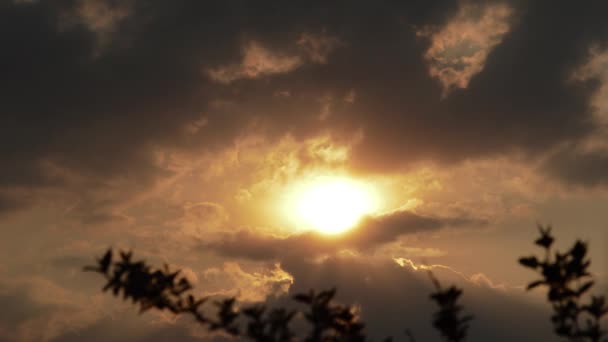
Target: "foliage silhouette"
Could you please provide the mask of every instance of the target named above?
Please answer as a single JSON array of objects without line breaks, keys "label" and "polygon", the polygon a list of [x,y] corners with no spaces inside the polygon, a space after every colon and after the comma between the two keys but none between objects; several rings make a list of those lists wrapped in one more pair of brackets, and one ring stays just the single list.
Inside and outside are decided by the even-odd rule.
[{"label": "foliage silhouette", "polygon": [[[110,248],[98,261],[96,266],[86,266],[84,270],[101,273],[107,281],[102,291],[111,291],[114,296],[119,296],[138,305],[141,313],[151,309],[168,310],[175,314],[190,314],[199,323],[211,331],[220,331],[233,336],[247,337],[252,340],[262,342],[286,342],[291,341],[322,342],[359,342],[368,341],[365,330],[365,324],[360,320],[354,307],[341,305],[334,302],[336,288],[318,292],[312,291],[294,295],[294,300],[305,305],[307,310],[299,311],[277,308],[269,310],[263,305],[253,305],[238,311],[235,297],[213,302],[217,309],[216,318],[203,315],[202,306],[209,298],[196,298],[190,292],[192,286],[186,278],[179,276],[180,271],[171,272],[166,264],[163,269],[154,269],[142,261],[133,261],[131,252],[119,252],[116,260],[113,252]],[[462,307],[456,303],[462,291],[454,287],[443,290],[434,276],[433,281],[438,290],[430,296],[439,306],[439,310],[435,315],[434,325],[440,331],[447,341],[463,341],[466,336],[470,316],[463,318],[458,317]],[[301,314],[311,327],[308,336],[299,339],[290,327],[290,323],[297,314]],[[239,327],[239,317],[247,319],[246,330]],[[410,331],[406,330],[405,334],[411,341],[415,341]],[[387,337],[386,341],[393,340]]]},{"label": "foliage silhouette", "polygon": [[[139,305],[141,313],[151,309],[168,310],[175,314],[190,314],[201,324],[205,326],[211,331],[221,331],[230,335],[247,337],[255,341],[270,342],[298,341],[289,324],[298,312],[280,308],[269,310],[263,305],[254,305],[238,311],[235,297],[213,302],[217,308],[217,317],[209,317],[203,314],[201,307],[209,298],[196,298],[188,292],[193,288],[186,278],[179,276],[179,271],[171,272],[167,265],[162,269],[154,270],[143,261],[132,261],[132,252],[119,252],[118,260],[114,260],[114,254],[110,248],[99,260],[97,266],[88,266],[84,269],[102,274],[107,282],[103,289]],[[302,313],[312,329],[304,341],[336,342],[341,341],[358,342],[367,341],[363,325],[352,306],[345,306],[334,303],[335,289],[315,293],[312,289],[309,293],[295,295],[293,300],[307,305],[308,311]],[[246,329],[242,331],[238,324],[239,316],[248,320]]]},{"label": "foliage silhouette", "polygon": [[[259,304],[239,309],[235,297],[212,302],[217,309],[213,317],[203,315],[202,306],[208,301],[207,297],[197,298],[191,294],[192,286],[186,278],[180,276],[180,271],[170,271],[167,265],[160,269],[154,269],[143,261],[133,261],[131,252],[119,252],[117,259],[110,248],[97,262],[97,266],[86,266],[85,270],[102,274],[107,281],[102,291],[110,291],[115,295],[139,305],[140,313],[151,309],[168,310],[175,314],[189,314],[200,324],[210,330],[262,342],[288,342],[295,341],[318,342],[357,342],[368,341],[365,330],[365,324],[360,320],[354,307],[337,304],[334,300],[336,289],[296,294],[292,299],[305,305],[307,309],[301,311],[282,308],[269,308]],[[534,242],[545,250],[544,259],[540,260],[535,256],[519,258],[519,263],[540,273],[542,279],[531,282],[528,286],[528,290],[541,286],[548,287],[548,300],[552,305],[554,312],[551,318],[555,333],[572,341],[585,341],[600,342],[607,334],[600,325],[602,319],[608,312],[604,296],[591,296],[590,302],[582,305],[581,298],[593,287],[594,283],[588,270],[591,261],[587,257],[587,245],[578,239],[567,253],[552,252],[551,248],[554,241],[550,227],[539,226],[541,236]],[[461,342],[466,340],[470,322],[474,317],[470,315],[462,316],[463,306],[457,303],[463,292],[455,286],[443,288],[435,276],[428,272],[436,290],[429,296],[440,308],[434,313],[432,322],[446,342]],[[289,325],[297,315],[301,315],[310,326],[310,330],[306,336],[299,338]],[[405,330],[406,337],[411,341],[415,341],[411,331]],[[246,329],[241,328],[244,319]]]},{"label": "foliage silhouette", "polygon": [[[564,254],[557,251],[553,255],[551,248],[554,241],[550,226],[545,227],[538,225],[540,236],[534,243],[545,250],[544,258],[540,261],[536,256],[524,257],[519,259],[520,264],[536,271],[541,275],[542,279],[531,282],[528,286],[528,290],[541,286],[548,287],[547,299],[551,303],[554,312],[551,318],[555,333],[572,341],[589,341],[598,342],[607,334],[600,326],[601,319],[608,311],[604,296],[592,296],[589,304],[581,304],[582,297],[593,287],[594,283],[588,270],[591,261],[586,258],[587,252],[587,244],[579,240]],[[608,338],[603,341],[608,342]]]},{"label": "foliage silhouette", "polygon": [[467,332],[469,327],[468,322],[474,318],[471,315],[460,317],[463,307],[456,302],[462,294],[462,290],[452,286],[446,289],[442,288],[437,278],[429,270],[429,275],[436,288],[436,292],[432,293],[430,297],[439,305],[439,310],[433,315],[433,325],[447,341],[454,342],[460,342],[466,340]]}]

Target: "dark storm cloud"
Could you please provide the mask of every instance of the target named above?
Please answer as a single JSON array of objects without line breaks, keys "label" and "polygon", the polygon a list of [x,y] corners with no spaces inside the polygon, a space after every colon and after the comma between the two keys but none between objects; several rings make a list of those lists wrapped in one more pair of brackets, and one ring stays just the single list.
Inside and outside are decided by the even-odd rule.
[{"label": "dark storm cloud", "polygon": [[[606,23],[597,15],[599,8],[580,6],[575,8],[565,2],[527,2],[522,6],[515,6],[512,28],[489,55],[484,70],[473,78],[466,89],[453,91],[445,100],[439,101],[436,86],[425,73],[411,71],[424,68],[398,54],[390,54],[386,51],[379,51],[380,55],[394,56],[395,60],[384,61],[392,70],[394,76],[388,76],[388,70],[383,73],[383,80],[375,79],[370,82],[377,95],[372,98],[368,111],[385,114],[369,123],[368,136],[375,143],[363,144],[359,155],[365,165],[388,166],[400,163],[404,159],[428,158],[440,161],[454,161],[462,158],[486,156],[517,151],[533,154],[542,152],[557,142],[579,138],[589,132],[589,98],[594,88],[589,86],[565,84],[568,72],[585,58],[589,44],[596,39],[604,39]],[[374,90],[362,88],[361,94],[374,94]],[[573,18],[585,18],[583,23],[572,22]]]},{"label": "dark storm cloud", "polygon": [[558,179],[566,182],[572,185],[592,187],[595,186],[603,186],[608,185],[608,151],[604,150],[599,150],[583,151],[571,146],[559,150],[544,161],[541,167],[544,172]]},{"label": "dark storm cloud", "polygon": [[345,249],[372,250],[384,244],[392,242],[404,235],[417,233],[432,232],[445,227],[478,227],[485,224],[485,221],[468,218],[445,218],[421,216],[411,212],[402,210],[379,216],[367,218],[351,231],[339,236],[331,238],[310,232],[283,238],[242,230],[236,233],[224,235],[222,239],[211,242],[203,242],[201,248],[205,250],[211,250],[226,257],[250,259],[255,260],[281,260],[291,258],[312,258],[327,253],[333,253]]},{"label": "dark storm cloud", "polygon": [[[292,259],[281,266],[294,277],[294,283],[290,289],[290,294],[306,292],[310,289],[326,289],[334,287],[338,289],[337,299],[344,303],[353,303],[360,305],[362,320],[367,323],[367,327],[370,337],[374,340],[380,340],[391,334],[396,340],[405,340],[404,329],[410,329],[418,341],[440,341],[440,337],[432,329],[430,318],[435,309],[428,296],[434,290],[425,270],[418,272],[406,267],[400,267],[388,261],[380,263],[355,257],[331,257],[321,262],[311,262],[301,259]],[[475,285],[449,269],[434,268],[433,272],[442,281],[443,285],[454,284],[464,289],[462,301],[465,312],[474,315],[467,340],[474,341],[548,341],[553,339],[548,309],[530,301],[524,296],[529,295],[520,290],[496,290],[483,285]]]},{"label": "dark storm cloud", "polygon": [[348,243],[363,249],[368,248],[394,241],[400,236],[420,232],[428,232],[440,229],[446,227],[454,227],[465,228],[478,227],[486,225],[486,221],[468,217],[438,217],[422,216],[407,210],[398,210],[379,216],[371,217],[363,221],[358,228],[351,233],[347,238]]},{"label": "dark storm cloud", "polygon": [[[98,0],[91,2],[67,1],[3,1],[0,5],[1,78],[0,131],[0,186],[21,188],[64,187],[77,176],[88,181],[78,187],[103,188],[110,179],[127,180],[126,191],[137,192],[168,173],[156,161],[154,151],[158,147],[215,149],[229,143],[256,123],[256,127],[272,138],[291,132],[298,138],[329,130],[336,139],[351,137],[361,128],[365,138],[353,151],[353,160],[357,168],[387,170],[421,159],[445,162],[518,151],[534,155],[561,141],[580,139],[591,130],[589,100],[596,84],[564,82],[573,68],[582,62],[592,42],[605,41],[607,25],[603,17],[606,4],[598,1],[581,7],[565,1],[507,2],[514,13],[504,38],[489,54],[482,71],[472,77],[466,89],[456,89],[442,100],[441,84],[430,76],[425,54],[430,39],[416,35],[417,30],[427,27],[443,27],[458,10],[457,2],[320,2],[258,3],[231,1],[212,4],[198,1],[133,1],[126,3]],[[217,82],[206,71],[237,67],[229,82]],[[254,56],[253,64],[246,64],[247,46],[262,46]],[[329,98],[329,110],[320,121],[320,97]],[[207,123],[188,135],[183,128],[202,119]],[[357,94],[354,102],[341,100],[353,91]],[[273,96],[279,92],[288,92],[290,96]]]}]

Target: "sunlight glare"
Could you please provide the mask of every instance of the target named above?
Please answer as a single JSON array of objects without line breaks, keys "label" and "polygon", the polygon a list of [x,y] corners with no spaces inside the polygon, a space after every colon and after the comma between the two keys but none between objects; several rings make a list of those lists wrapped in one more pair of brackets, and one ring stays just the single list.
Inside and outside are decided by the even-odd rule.
[{"label": "sunlight glare", "polygon": [[310,181],[301,183],[293,191],[289,207],[290,215],[297,225],[305,225],[305,229],[312,229],[328,235],[341,233],[355,226],[363,216],[373,213],[378,207],[378,200],[372,188],[367,184],[345,177],[319,177]]}]

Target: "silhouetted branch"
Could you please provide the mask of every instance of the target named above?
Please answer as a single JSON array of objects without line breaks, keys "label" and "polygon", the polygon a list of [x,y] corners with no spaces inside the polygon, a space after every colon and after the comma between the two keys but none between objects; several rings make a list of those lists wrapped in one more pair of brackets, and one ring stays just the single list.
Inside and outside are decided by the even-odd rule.
[{"label": "silhouetted branch", "polygon": [[[168,310],[176,314],[191,314],[198,323],[213,331],[220,331],[234,336],[247,337],[255,341],[272,342],[285,342],[298,340],[289,325],[298,312],[281,308],[276,308],[268,311],[265,306],[257,305],[238,310],[235,297],[213,302],[217,309],[217,318],[203,316],[201,309],[202,305],[207,302],[207,298],[197,298],[188,292],[193,288],[187,279],[179,276],[179,271],[171,272],[167,265],[161,270],[154,270],[143,261],[132,261],[132,252],[120,252],[118,260],[114,260],[114,254],[110,248],[98,261],[97,266],[86,266],[84,271],[93,271],[101,274],[107,279],[103,291],[111,290],[113,294],[140,306],[140,313],[151,309]],[[305,341],[318,342],[361,342],[366,341],[364,326],[353,307],[340,305],[333,302],[336,290],[331,289],[317,294],[312,290],[308,293],[295,295],[294,300],[307,305],[308,311],[301,313],[312,326],[311,332]],[[239,316],[247,320],[246,330],[240,329],[238,322]]]},{"label": "silhouetted branch", "polygon": [[548,289],[547,298],[553,307],[554,313],[551,318],[556,334],[574,341],[580,341],[587,340],[595,342],[599,342],[607,333],[600,328],[601,319],[608,311],[603,295],[599,297],[592,296],[590,304],[581,304],[581,298],[593,287],[594,283],[588,269],[590,265],[590,260],[586,258],[587,252],[587,244],[578,239],[567,253],[556,252],[552,254],[551,248],[554,241],[550,226],[545,227],[538,225],[540,236],[534,243],[545,250],[544,259],[540,260],[535,256],[525,257],[520,258],[519,261],[523,266],[534,270],[541,275],[541,279],[532,282],[527,286],[528,290],[545,285]]},{"label": "silhouetted branch", "polygon": [[462,294],[462,290],[452,286],[446,289],[442,289],[441,284],[431,271],[429,270],[428,274],[436,289],[436,292],[432,293],[430,297],[439,305],[439,310],[433,315],[433,325],[448,342],[460,342],[465,340],[469,326],[468,322],[472,320],[474,316],[468,315],[460,318],[463,307],[456,302]]},{"label": "silhouetted branch", "polygon": [[364,324],[360,322],[352,307],[333,304],[332,301],[336,292],[336,288],[324,291],[317,294],[312,290],[307,294],[299,294],[294,296],[294,300],[309,305],[309,311],[304,314],[307,320],[312,326],[312,330],[306,341],[365,341]]},{"label": "silhouetted branch", "polygon": [[[211,331],[220,331],[231,335],[263,342],[285,342],[296,341],[319,342],[366,342],[365,324],[359,319],[355,308],[334,303],[335,289],[318,292],[312,291],[294,295],[294,300],[307,306],[307,310],[299,311],[276,308],[269,310],[264,305],[255,305],[239,310],[235,297],[213,302],[217,309],[216,318],[203,315],[201,308],[207,302],[207,298],[197,298],[190,293],[192,286],[186,278],[179,276],[180,271],[171,272],[166,264],[163,269],[153,269],[143,261],[132,261],[132,252],[120,252],[117,259],[110,249],[98,260],[96,266],[85,266],[85,270],[102,274],[106,280],[103,291],[109,291],[139,306],[141,313],[151,309],[168,310],[176,314],[190,314],[197,322]],[[540,259],[535,256],[523,257],[519,259],[520,264],[537,272],[542,278],[529,283],[528,289],[544,286],[548,288],[547,298],[555,311],[551,318],[556,334],[574,341],[588,340],[598,342],[607,335],[600,325],[602,319],[608,312],[604,296],[592,296],[586,304],[581,303],[583,296],[595,285],[588,270],[591,261],[587,258],[587,244],[578,240],[566,253],[552,252],[553,238],[550,227],[539,226],[540,236],[534,243],[544,249],[544,258]],[[429,297],[439,305],[439,310],[433,316],[433,325],[448,342],[460,342],[465,340],[472,316],[462,316],[463,307],[457,303],[463,291],[453,286],[444,289],[430,270],[429,275],[436,289]],[[306,338],[299,339],[290,327],[291,321],[298,316],[302,317],[312,326]],[[239,327],[240,318],[246,321],[246,329]],[[415,341],[410,331],[404,332],[411,342]]]}]

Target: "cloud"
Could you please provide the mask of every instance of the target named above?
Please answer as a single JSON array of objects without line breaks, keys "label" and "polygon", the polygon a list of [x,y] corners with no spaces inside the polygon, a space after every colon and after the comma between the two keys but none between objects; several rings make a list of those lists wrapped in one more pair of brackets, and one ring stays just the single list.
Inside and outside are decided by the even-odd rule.
[{"label": "cloud", "polygon": [[240,64],[207,69],[207,73],[212,80],[222,83],[227,84],[239,79],[247,78],[252,79],[264,76],[289,72],[299,67],[302,63],[301,57],[297,56],[282,55],[271,51],[263,47],[258,42],[252,41],[243,47],[243,58]]},{"label": "cloud", "polygon": [[400,248],[401,255],[402,254],[407,257],[429,258],[442,256],[446,255],[446,252],[435,248],[429,248],[409,247],[404,247]]},{"label": "cloud", "polygon": [[303,33],[298,40],[297,43],[306,53],[312,62],[320,64],[326,64],[328,61],[328,55],[340,44],[340,40],[335,37],[322,34],[321,35],[317,35],[309,33]]},{"label": "cloud", "polygon": [[592,104],[594,108],[594,118],[601,129],[605,131],[608,124],[608,50],[602,50],[598,45],[594,45],[589,48],[587,60],[575,69],[571,77],[572,80],[582,82],[597,80],[600,84],[592,98]]},{"label": "cloud", "polygon": [[[566,140],[580,141],[596,128],[590,103],[597,89],[584,82],[563,82],[573,66],[588,61],[590,41],[602,41],[607,36],[601,3],[572,9],[562,4],[522,3],[481,5],[467,2],[459,8],[454,2],[361,6],[314,5],[303,7],[274,4],[269,9],[242,3],[238,10],[225,4],[209,9],[207,4],[187,0],[181,7],[156,1],[147,5],[97,0],[90,2],[56,2],[8,3],[0,13],[1,22],[12,29],[2,31],[2,88],[6,90],[1,110],[6,113],[0,129],[1,183],[3,188],[17,186],[32,199],[30,205],[53,189],[55,202],[88,202],[83,208],[98,208],[95,203],[111,203],[102,210],[117,213],[135,197],[175,175],[159,153],[194,155],[216,154],[248,135],[263,136],[270,145],[289,135],[297,142],[328,135],[336,144],[350,145],[348,167],[363,172],[393,172],[429,161],[444,165],[516,153],[535,158]],[[445,69],[440,51],[460,44],[454,37],[453,29],[461,27],[476,52],[463,64],[462,75],[468,91],[455,93],[441,101],[442,86],[428,76],[430,62],[423,56],[429,51],[438,70]],[[436,43],[424,44],[415,32],[432,27],[439,28],[427,37]],[[98,52],[100,35],[107,35],[111,41],[96,58],[89,58]],[[573,10],[586,24],[557,25],[572,18]],[[202,69],[214,71],[223,84],[201,74]],[[67,12],[76,24],[59,26]],[[366,23],[360,20],[362,13],[370,16]],[[511,25],[511,16],[517,15],[516,25]],[[334,101],[318,103],[321,97]],[[244,77],[252,82],[235,82]],[[279,91],[290,96],[274,96]],[[210,164],[197,166],[210,170]]]},{"label": "cloud", "polygon": [[226,262],[220,267],[214,267],[206,269],[202,274],[202,281],[205,287],[205,295],[220,296],[233,296],[244,302],[258,302],[265,301],[268,296],[278,296],[286,294],[293,282],[292,276],[288,273],[281,269],[280,265],[276,264],[272,267],[267,269],[248,271],[244,269],[239,263],[233,262]]},{"label": "cloud", "polygon": [[[305,292],[312,288],[321,289],[338,287],[337,301],[354,304],[361,308],[361,316],[372,339],[379,340],[389,336],[399,339],[403,337],[403,330],[407,328],[412,331],[417,340],[434,341],[440,338],[432,328],[430,321],[435,308],[428,296],[434,290],[425,270],[417,271],[408,267],[401,267],[391,261],[344,255],[329,258],[319,262],[308,261],[301,259],[293,259],[283,265],[284,269],[294,276],[294,283],[290,290],[290,294]],[[553,338],[549,318],[549,308],[543,306],[535,296],[516,289],[497,289],[482,281],[482,277],[477,275],[468,278],[448,268],[434,268],[433,271],[440,280],[443,286],[455,285],[464,289],[462,301],[466,313],[475,315],[471,324],[469,340],[474,341],[494,340],[499,341],[524,341],[549,340]]]},{"label": "cloud", "polygon": [[[338,288],[337,300],[343,303],[358,305],[371,338],[378,340],[389,335],[400,338],[405,328],[410,329],[418,340],[432,341],[438,338],[430,323],[434,306],[427,296],[434,290],[425,270],[417,271],[413,268],[399,266],[392,260],[363,257],[343,254],[319,260],[291,259],[279,268],[275,266],[266,270],[248,271],[241,265],[231,262],[203,272],[196,287],[201,294],[224,288],[223,294],[233,294],[240,291],[241,295],[256,294],[250,300],[261,300],[270,306],[279,305],[294,306],[291,296],[296,293],[305,292],[312,288],[319,290],[334,287]],[[186,317],[179,318],[152,311],[140,316],[130,303],[124,303],[119,299],[99,292],[98,285],[84,291],[66,291],[46,281],[40,280],[0,287],[0,300],[4,308],[0,314],[0,338],[9,341],[115,341],[209,341],[218,338],[199,328],[195,321]],[[552,335],[548,308],[541,307],[533,294],[526,294],[520,290],[509,288],[496,289],[491,286],[492,281],[480,275],[467,277],[449,268],[434,267],[433,271],[445,286],[454,284],[464,289],[463,302],[466,312],[476,316],[470,328],[470,338],[474,341],[492,338],[498,341],[529,340],[550,340]],[[290,286],[287,294],[284,284]]]},{"label": "cloud", "polygon": [[131,0],[122,1],[102,0],[78,0],[70,3],[63,3],[58,6],[56,29],[60,31],[67,31],[80,28],[84,28],[94,36],[93,47],[90,56],[92,59],[98,58],[105,52],[115,43],[116,46],[124,45],[128,40],[128,36],[121,35],[117,35],[120,25],[124,24],[131,15],[135,5],[135,1]]},{"label": "cloud", "polygon": [[477,227],[487,225],[486,221],[465,217],[441,217],[423,216],[407,210],[397,210],[379,216],[371,217],[361,223],[360,227],[353,231],[352,235],[348,235],[347,240],[352,241],[353,244],[364,248],[371,247],[394,241],[397,237],[408,234],[428,232],[447,227]]},{"label": "cloud", "polygon": [[227,213],[224,207],[216,203],[208,202],[201,202],[199,203],[186,203],[183,208],[183,215],[173,223],[179,230],[190,236],[199,237],[221,229],[225,225],[229,218]]},{"label": "cloud", "polygon": [[26,279],[12,279],[6,278],[0,285],[0,303],[3,309],[0,315],[0,339],[10,341],[50,341],[70,331],[82,329],[93,323],[99,315],[98,295],[88,299],[74,294],[48,280],[41,277],[33,277]]},{"label": "cloud", "polygon": [[422,216],[406,210],[398,210],[379,216],[367,218],[351,231],[336,237],[328,237],[312,232],[297,234],[286,237],[282,237],[259,233],[249,230],[243,230],[229,234],[224,234],[218,239],[211,241],[202,241],[201,250],[210,250],[230,258],[241,258],[255,260],[280,260],[292,258],[314,258],[328,253],[333,254],[345,249],[352,249],[362,251],[369,251],[395,241],[401,236],[418,233],[427,233],[448,227],[477,227],[485,225],[486,221],[462,217],[449,217],[445,218]]},{"label": "cloud", "polygon": [[[606,51],[601,45],[608,39],[607,4],[599,1],[580,6],[561,1],[467,2],[444,1],[351,3],[314,1],[305,4],[272,2],[262,5],[251,2],[210,4],[204,1],[10,1],[0,6],[1,42],[0,190],[3,272],[35,273],[46,281],[5,285],[0,295],[3,308],[0,339],[80,341],[195,340],[191,321],[112,311],[117,301],[90,303],[99,291],[99,281],[80,277],[88,254],[111,245],[130,247],[159,264],[188,265],[202,291],[241,294],[256,301],[272,293],[338,286],[341,301],[359,304],[374,336],[383,337],[389,331],[399,338],[404,327],[412,327],[419,340],[437,340],[429,322],[432,305],[426,298],[432,289],[424,274],[396,264],[391,258],[424,258],[469,272],[460,274],[448,268],[434,268],[444,282],[464,284],[467,309],[477,317],[472,328],[473,340],[551,340],[548,313],[527,302],[510,287],[510,279],[519,277],[509,251],[529,232],[518,228],[532,217],[548,218],[557,212],[535,210],[552,196],[571,196],[552,187],[554,182],[580,185],[583,191],[608,184],[602,170],[608,168],[603,136]],[[345,172],[387,180],[399,204],[415,197],[416,211],[399,210],[366,219],[348,234],[331,238],[310,233],[287,236],[271,211],[285,184],[312,171]],[[482,235],[475,229],[490,222],[494,225]],[[592,136],[600,147],[586,148]],[[591,230],[602,225],[591,220]],[[77,240],[87,244],[68,247]]]},{"label": "cloud", "polygon": [[599,187],[608,185],[608,175],[605,170],[608,170],[608,149],[597,149],[587,150],[578,146],[566,146],[559,149],[542,162],[541,168],[543,172],[569,185],[573,185],[581,187]]},{"label": "cloud", "polygon": [[318,64],[326,64],[328,56],[341,42],[336,38],[325,34],[314,34],[305,32],[300,35],[296,43],[297,47],[302,51],[283,52],[266,47],[258,41],[252,40],[242,45],[242,60],[237,64],[233,64],[209,68],[205,70],[208,76],[213,80],[223,84],[227,84],[240,79],[254,79],[277,74],[283,74],[291,72],[299,68],[307,61]]},{"label": "cloud", "polygon": [[589,119],[594,125],[594,130],[581,141],[565,143],[547,156],[541,166],[542,170],[556,179],[569,185],[592,188],[606,186],[608,182],[605,170],[608,164],[608,52],[598,45],[592,45],[589,49],[585,60],[580,63],[573,71],[569,81],[591,87],[594,91],[589,102],[592,108],[592,115]]},{"label": "cloud", "polygon": [[487,58],[496,45],[500,44],[504,35],[510,31],[510,21],[513,9],[504,3],[498,3],[478,4],[464,1],[456,14],[442,27],[438,29],[427,27],[417,31],[417,35],[428,38],[431,42],[430,46],[424,55],[429,64],[429,72],[432,77],[436,78],[441,82],[443,89],[443,96],[447,96],[450,91],[456,88],[467,88],[471,78],[482,71]]},{"label": "cloud", "polygon": [[71,12],[64,13],[62,25],[74,25],[81,24],[85,26],[91,31],[101,35],[109,34],[116,31],[120,23],[126,19],[131,13],[131,9],[133,2],[129,0],[125,1],[117,2],[105,0],[92,0],[88,1],[78,0]]}]

